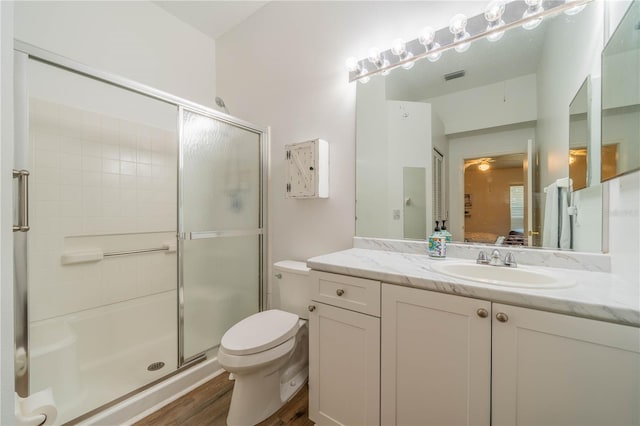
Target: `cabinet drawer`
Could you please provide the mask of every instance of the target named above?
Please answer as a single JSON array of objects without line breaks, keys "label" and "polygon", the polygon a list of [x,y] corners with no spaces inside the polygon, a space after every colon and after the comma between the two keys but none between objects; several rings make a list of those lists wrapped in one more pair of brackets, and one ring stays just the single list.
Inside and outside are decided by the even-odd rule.
[{"label": "cabinet drawer", "polygon": [[316,271],[311,270],[311,299],[315,301],[375,316],[380,318],[380,282],[372,280]]}]

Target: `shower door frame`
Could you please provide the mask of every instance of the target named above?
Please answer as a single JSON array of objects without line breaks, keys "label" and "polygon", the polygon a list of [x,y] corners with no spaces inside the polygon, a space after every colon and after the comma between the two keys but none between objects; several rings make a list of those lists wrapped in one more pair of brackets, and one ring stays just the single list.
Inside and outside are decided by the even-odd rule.
[{"label": "shower door frame", "polygon": [[[182,110],[188,110],[201,114],[216,120],[254,133],[259,136],[260,159],[259,245],[258,310],[264,310],[266,302],[267,255],[267,215],[268,197],[267,190],[268,168],[269,130],[213,109],[131,80],[84,65],[68,58],[16,39],[14,43],[14,54],[15,72],[14,76],[15,98],[15,145],[19,153],[27,149],[29,140],[28,117],[27,70],[26,65],[30,59],[82,76],[175,106],[176,110],[177,147],[180,148],[182,131]],[[26,236],[21,232],[19,237],[14,239],[14,296],[15,312],[14,327],[16,339],[15,350],[24,349],[26,356],[26,364],[19,377],[17,370],[15,377],[15,389],[21,397],[29,396],[29,350],[28,291],[26,243]],[[178,362],[176,369],[165,376],[132,392],[82,415],[83,418],[109,407],[154,384],[174,375],[204,359],[206,353],[202,352],[185,360],[183,344],[184,340],[184,297],[182,277],[181,249],[178,243],[177,253],[178,265],[178,274],[176,278],[178,314],[177,321],[178,338],[177,342]],[[180,187],[178,184],[177,212],[178,222],[175,227],[178,233],[182,227],[182,205],[180,195]],[[179,158],[177,166],[179,181],[181,178],[181,166]],[[17,155],[15,161],[23,161],[22,155]],[[175,240],[181,241],[177,233]]]}]

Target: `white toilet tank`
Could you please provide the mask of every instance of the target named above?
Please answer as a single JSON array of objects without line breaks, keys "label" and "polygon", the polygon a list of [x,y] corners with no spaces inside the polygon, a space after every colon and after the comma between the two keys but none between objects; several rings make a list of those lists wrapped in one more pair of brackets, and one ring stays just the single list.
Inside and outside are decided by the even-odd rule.
[{"label": "white toilet tank", "polygon": [[303,319],[308,319],[308,307],[310,300],[309,269],[304,262],[288,260],[277,262],[273,264],[273,272],[276,278],[276,282],[279,287],[280,303],[280,309],[292,313],[296,314]]}]

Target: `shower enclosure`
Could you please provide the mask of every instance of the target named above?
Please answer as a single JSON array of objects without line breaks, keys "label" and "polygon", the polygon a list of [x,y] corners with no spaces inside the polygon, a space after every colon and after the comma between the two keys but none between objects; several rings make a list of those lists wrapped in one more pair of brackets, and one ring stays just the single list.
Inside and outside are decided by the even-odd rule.
[{"label": "shower enclosure", "polygon": [[88,68],[29,45],[16,44],[17,141],[16,145],[14,201],[16,207],[14,233],[16,308],[16,389],[22,397],[51,387],[59,413],[58,424],[76,420],[199,361],[220,343],[221,335],[234,323],[262,308],[265,261],[265,184],[266,132],[250,124],[153,89]]}]

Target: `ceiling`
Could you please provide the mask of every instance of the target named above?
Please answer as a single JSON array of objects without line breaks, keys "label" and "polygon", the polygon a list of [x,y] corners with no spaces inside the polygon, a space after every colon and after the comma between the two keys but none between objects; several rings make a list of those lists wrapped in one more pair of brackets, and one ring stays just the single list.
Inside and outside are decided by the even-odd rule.
[{"label": "ceiling", "polygon": [[[507,32],[499,42],[492,43],[485,39],[474,41],[467,52],[461,54],[451,50],[445,52],[440,60],[434,63],[424,60],[417,61],[410,73],[400,69],[392,71],[386,79],[386,99],[419,101],[498,82],[524,75],[536,73],[543,49],[547,25],[546,21],[534,31],[528,31],[521,28],[515,28]],[[467,74],[462,78],[445,82],[443,75],[463,69]]]},{"label": "ceiling", "polygon": [[221,1],[217,0],[213,1],[187,1],[176,0],[172,1],[153,1],[153,3],[160,7],[175,17],[198,30],[214,40],[240,23],[269,2],[267,1],[247,1],[241,0]]}]

